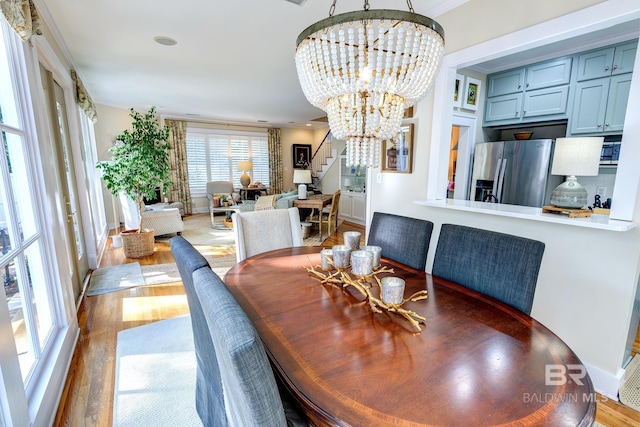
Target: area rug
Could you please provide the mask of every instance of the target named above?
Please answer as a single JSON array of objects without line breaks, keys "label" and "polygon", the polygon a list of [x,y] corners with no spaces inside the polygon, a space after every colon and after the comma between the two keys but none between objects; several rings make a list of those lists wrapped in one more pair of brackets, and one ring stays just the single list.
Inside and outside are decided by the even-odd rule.
[{"label": "area rug", "polygon": [[184,315],[121,331],[117,335],[113,423],[113,427],[181,427],[202,426],[195,407],[196,364],[191,323],[189,315]]},{"label": "area rug", "polygon": [[109,267],[99,268],[92,272],[86,294],[88,296],[92,296],[125,289],[137,286],[143,285],[145,282],[140,264],[136,262]]}]

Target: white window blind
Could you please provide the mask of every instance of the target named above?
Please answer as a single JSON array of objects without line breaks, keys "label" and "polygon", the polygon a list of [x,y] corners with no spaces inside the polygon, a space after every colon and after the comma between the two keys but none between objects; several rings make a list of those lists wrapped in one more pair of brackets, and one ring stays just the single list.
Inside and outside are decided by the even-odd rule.
[{"label": "white window blind", "polygon": [[267,138],[267,133],[253,133],[227,132],[214,129],[188,128],[186,137],[188,169],[191,195],[206,194],[206,182],[221,180],[232,181],[236,188],[241,187],[239,180],[243,172],[237,170],[238,162],[248,160],[252,162],[254,170],[249,172],[253,182],[259,182],[269,187],[269,158]]}]

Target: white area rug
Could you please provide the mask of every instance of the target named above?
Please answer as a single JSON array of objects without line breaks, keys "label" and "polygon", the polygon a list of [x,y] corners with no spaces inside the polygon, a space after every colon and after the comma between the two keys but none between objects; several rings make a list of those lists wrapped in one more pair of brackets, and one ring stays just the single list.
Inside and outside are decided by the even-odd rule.
[{"label": "white area rug", "polygon": [[194,350],[192,329],[189,314],[121,331],[118,333],[116,353],[116,370],[113,415],[113,427],[119,427],[193,427],[202,426],[195,407],[196,362]]},{"label": "white area rug", "polygon": [[142,285],[145,283],[140,264],[136,263],[132,263],[103,268],[99,268],[92,272],[89,283],[86,295],[91,296],[97,295],[120,290]]},{"label": "white area rug", "polygon": [[625,369],[625,373],[621,382],[619,390],[619,398],[622,403],[637,411],[640,411],[640,358],[636,355],[627,366]]}]

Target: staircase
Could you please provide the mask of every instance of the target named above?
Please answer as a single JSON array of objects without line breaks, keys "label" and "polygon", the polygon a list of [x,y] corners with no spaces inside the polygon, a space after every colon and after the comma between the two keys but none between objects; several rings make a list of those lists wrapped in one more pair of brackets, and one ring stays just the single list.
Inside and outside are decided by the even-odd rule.
[{"label": "staircase", "polygon": [[336,160],[337,158],[337,150],[333,148],[331,142],[334,138],[329,130],[322,142],[314,153],[311,160],[311,168],[312,176],[321,180],[325,174]]}]

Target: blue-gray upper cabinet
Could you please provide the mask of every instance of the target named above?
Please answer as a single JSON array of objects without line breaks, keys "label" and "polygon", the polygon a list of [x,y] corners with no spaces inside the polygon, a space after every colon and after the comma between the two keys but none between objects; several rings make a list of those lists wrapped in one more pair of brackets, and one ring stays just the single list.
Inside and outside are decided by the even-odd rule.
[{"label": "blue-gray upper cabinet", "polygon": [[593,79],[628,73],[633,72],[635,57],[638,43],[637,40],[610,47],[587,52],[578,56],[577,82]]},{"label": "blue-gray upper cabinet", "polygon": [[569,89],[571,75],[572,57],[566,57],[538,63],[525,67],[494,74],[488,76],[488,90],[485,109],[485,125],[491,126],[517,123],[525,121],[553,120],[566,118]]},{"label": "blue-gray upper cabinet", "polygon": [[632,74],[627,73],[620,75],[584,81],[577,83],[575,97],[571,117],[570,134],[602,134],[619,133],[623,131],[627,102],[629,97]]},{"label": "blue-gray upper cabinet", "polygon": [[570,84],[572,57],[554,60],[547,61],[526,67],[526,91],[540,89],[554,86]]},{"label": "blue-gray upper cabinet", "polygon": [[523,68],[515,69],[490,75],[488,78],[488,84],[487,97],[492,97],[521,92],[524,90],[525,69]]}]

